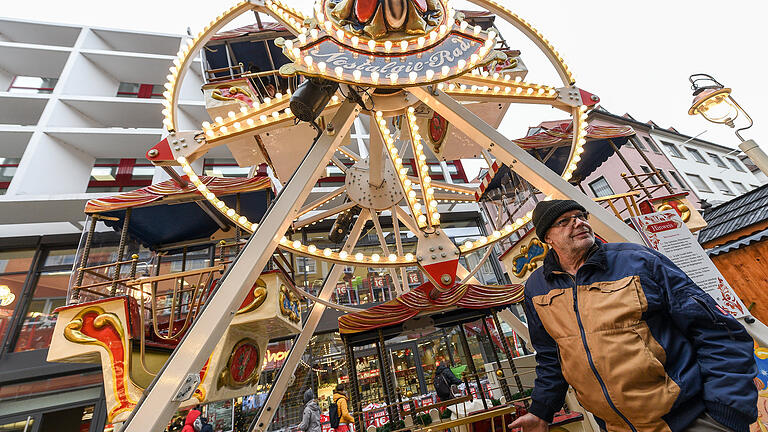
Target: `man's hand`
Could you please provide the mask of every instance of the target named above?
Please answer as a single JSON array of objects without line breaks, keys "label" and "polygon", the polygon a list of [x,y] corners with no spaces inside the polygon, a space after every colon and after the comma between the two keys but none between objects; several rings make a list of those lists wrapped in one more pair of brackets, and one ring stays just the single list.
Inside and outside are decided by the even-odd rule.
[{"label": "man's hand", "polygon": [[516,420],[507,427],[511,429],[521,428],[523,432],[547,432],[549,429],[549,424],[545,421],[531,413],[527,413]]}]

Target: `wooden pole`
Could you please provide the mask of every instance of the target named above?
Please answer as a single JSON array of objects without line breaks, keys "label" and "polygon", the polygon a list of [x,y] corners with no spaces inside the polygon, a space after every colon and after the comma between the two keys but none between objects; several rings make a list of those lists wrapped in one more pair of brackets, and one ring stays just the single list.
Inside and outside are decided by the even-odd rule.
[{"label": "wooden pole", "polygon": [[[483,404],[484,409],[488,410],[487,402],[484,396],[482,385],[480,381],[478,373],[473,361],[465,332],[464,325],[459,323],[459,335],[462,346],[465,353],[468,368],[474,377],[477,388],[477,393]],[[471,390],[467,387],[467,391],[471,394]]]}]

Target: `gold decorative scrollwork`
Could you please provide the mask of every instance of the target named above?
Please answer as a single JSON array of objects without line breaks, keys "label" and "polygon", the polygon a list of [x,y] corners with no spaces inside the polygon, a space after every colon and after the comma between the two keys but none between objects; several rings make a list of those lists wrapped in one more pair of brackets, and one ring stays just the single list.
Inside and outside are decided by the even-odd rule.
[{"label": "gold decorative scrollwork", "polygon": [[300,318],[301,312],[300,305],[298,296],[288,290],[288,289],[285,285],[281,285],[280,290],[280,313],[291,321],[296,323],[300,322],[301,316]]},{"label": "gold decorative scrollwork", "polygon": [[265,301],[267,297],[267,293],[266,284],[260,277],[254,285],[252,292],[253,296],[253,300],[249,304],[244,306],[236,312],[238,314],[246,313],[256,309],[260,307]]},{"label": "gold decorative scrollwork", "polygon": [[[528,271],[533,271],[537,266],[539,261],[543,260],[546,254],[549,249],[548,245],[537,238],[532,238],[528,244],[529,245],[522,245],[519,254],[514,256],[512,260],[513,266],[513,273],[516,277],[521,278],[525,276]],[[523,261],[518,270],[519,259]],[[529,255],[532,251],[536,254],[532,256]]]}]

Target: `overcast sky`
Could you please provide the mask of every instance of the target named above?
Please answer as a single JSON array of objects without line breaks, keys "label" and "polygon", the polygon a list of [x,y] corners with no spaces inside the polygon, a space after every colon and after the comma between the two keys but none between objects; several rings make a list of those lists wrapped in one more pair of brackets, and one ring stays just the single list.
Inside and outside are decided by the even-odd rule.
[{"label": "overcast sky", "polygon": [[[756,125],[742,135],[754,139],[768,152],[768,77],[766,73],[768,45],[768,2],[761,0],[732,1],[728,2],[704,0],[692,1],[653,0],[634,2],[600,0],[579,2],[559,0],[516,2],[502,0],[521,16],[540,30],[560,52],[575,76],[577,86],[599,95],[604,108],[619,115],[626,112],[643,122],[651,119],[664,128],[673,126],[681,132],[692,136],[703,132],[701,138],[734,148],[740,142],[727,126],[711,124],[699,116],[693,117],[686,114],[692,99],[688,76],[693,73],[708,73],[733,90],[733,96],[753,117]],[[38,0],[32,5],[24,1],[6,0],[0,12],[1,16],[39,21],[77,24],[175,34],[185,33],[188,26],[195,34],[214,17],[235,2],[229,1],[134,0],[130,2],[83,0]],[[522,57],[530,72],[526,81],[561,86],[552,68],[535,47],[511,27],[501,26],[501,31],[511,47],[522,50]],[[561,112],[549,108],[512,108],[501,128],[511,138],[518,138],[530,124],[563,117]],[[253,23],[253,14],[240,17],[234,25]],[[294,0],[292,4],[308,10],[309,0]],[[469,3],[459,2],[461,8]]]}]

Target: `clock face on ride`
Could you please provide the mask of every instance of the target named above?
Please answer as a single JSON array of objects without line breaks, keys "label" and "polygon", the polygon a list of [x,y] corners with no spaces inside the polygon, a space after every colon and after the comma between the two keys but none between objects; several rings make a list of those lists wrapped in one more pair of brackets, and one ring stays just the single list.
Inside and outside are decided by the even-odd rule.
[{"label": "clock face on ride", "polygon": [[326,0],[325,6],[328,16],[340,27],[360,36],[364,35],[376,40],[397,38],[405,38],[427,34],[427,32],[440,25],[445,12],[443,5],[439,0]]}]

